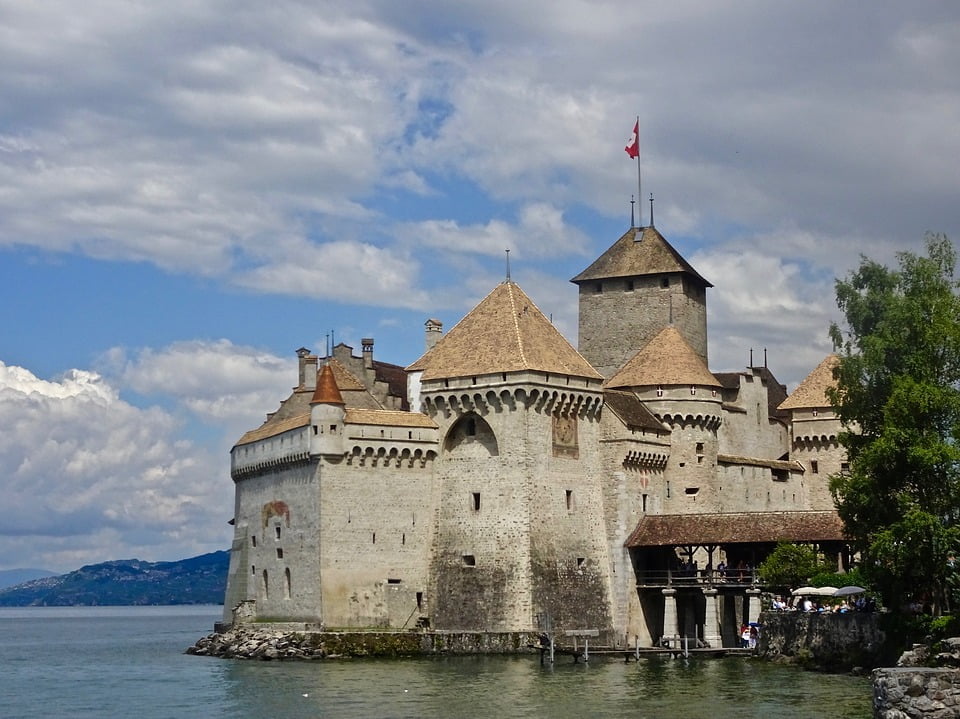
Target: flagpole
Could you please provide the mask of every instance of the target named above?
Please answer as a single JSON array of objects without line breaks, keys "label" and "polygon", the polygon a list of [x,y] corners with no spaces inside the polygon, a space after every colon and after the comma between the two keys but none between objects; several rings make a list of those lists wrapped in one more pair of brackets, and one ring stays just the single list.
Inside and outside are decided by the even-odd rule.
[{"label": "flagpole", "polygon": [[637,116],[635,126],[637,129],[637,159],[638,183],[639,213],[639,227],[644,227],[643,216],[643,204],[642,200],[643,196],[642,191],[641,168],[640,159],[641,154],[640,150],[639,131],[639,116]]}]

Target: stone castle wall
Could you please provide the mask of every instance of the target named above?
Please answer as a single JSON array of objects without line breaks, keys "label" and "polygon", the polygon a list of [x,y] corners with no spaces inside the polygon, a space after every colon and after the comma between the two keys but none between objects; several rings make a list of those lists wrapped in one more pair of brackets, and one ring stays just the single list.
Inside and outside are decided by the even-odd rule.
[{"label": "stone castle wall", "polygon": [[[672,323],[702,359],[707,361],[707,332],[705,294],[690,281],[676,274],[610,279],[585,282],[579,287],[579,351],[604,377],[609,377],[665,327]],[[662,287],[663,281],[669,281],[669,287]]]}]

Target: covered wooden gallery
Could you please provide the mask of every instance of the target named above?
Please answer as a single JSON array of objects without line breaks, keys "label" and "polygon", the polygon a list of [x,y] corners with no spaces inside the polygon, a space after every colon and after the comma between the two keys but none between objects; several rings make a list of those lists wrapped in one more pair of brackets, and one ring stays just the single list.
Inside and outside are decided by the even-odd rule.
[{"label": "covered wooden gallery", "polygon": [[844,572],[850,565],[850,555],[841,520],[835,511],[785,511],[644,516],[626,542],[636,576],[642,616],[640,641],[656,645],[671,642],[680,637],[699,640],[712,647],[738,646],[740,626],[757,620],[760,609],[760,594],[765,591],[779,592],[785,588],[763,586],[758,580],[756,568],[780,542],[811,544]]}]

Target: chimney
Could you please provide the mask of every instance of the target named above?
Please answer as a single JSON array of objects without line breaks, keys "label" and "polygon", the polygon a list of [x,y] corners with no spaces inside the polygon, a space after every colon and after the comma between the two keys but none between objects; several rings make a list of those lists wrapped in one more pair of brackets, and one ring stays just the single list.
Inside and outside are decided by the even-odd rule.
[{"label": "chimney", "polygon": [[314,390],[316,387],[316,383],[318,363],[318,358],[314,355],[310,355],[304,359],[304,369],[305,375],[303,388],[307,390]]},{"label": "chimney", "polygon": [[367,369],[372,369],[373,365],[373,356],[374,338],[361,338],[362,352],[362,356],[364,363],[364,367]]},{"label": "chimney", "polygon": [[298,387],[301,388],[305,387],[307,381],[306,364],[307,359],[310,355],[310,349],[301,346],[296,352],[298,359]]},{"label": "chimney", "polygon": [[428,319],[425,323],[425,351],[428,352],[433,348],[442,336],[442,331],[443,325],[439,320],[433,319]]}]

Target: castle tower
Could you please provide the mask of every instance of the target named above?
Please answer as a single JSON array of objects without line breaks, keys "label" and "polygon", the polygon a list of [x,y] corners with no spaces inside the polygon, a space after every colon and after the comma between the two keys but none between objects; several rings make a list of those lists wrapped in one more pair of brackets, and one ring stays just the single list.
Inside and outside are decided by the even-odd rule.
[{"label": "castle tower", "polygon": [[585,270],[570,280],[579,286],[579,351],[605,377],[611,377],[629,358],[646,345],[665,327],[673,324],[706,366],[707,356],[706,289],[711,286],[663,237],[654,227],[630,229]]},{"label": "castle tower", "polygon": [[709,371],[701,358],[675,327],[666,327],[606,382],[607,389],[631,389],[657,419],[670,428],[672,433],[671,450],[665,474],[665,486],[658,488],[660,504],[666,514],[717,512],[721,504],[715,479],[718,454],[718,432],[722,419],[722,385]]},{"label": "castle tower", "polygon": [[601,375],[569,344],[517,284],[502,282],[407,371],[420,373],[421,409],[436,421],[441,439],[436,478],[439,489],[435,541],[431,569],[433,624],[436,628],[484,627],[492,631],[531,631],[550,617],[553,628],[611,627],[609,561],[604,534],[602,489],[599,477],[599,412],[602,401]]},{"label": "castle tower", "polygon": [[315,392],[310,402],[310,420],[309,441],[310,455],[342,455],[344,451],[344,440],[343,435],[345,412],[345,405],[330,364],[325,364],[318,375]]},{"label": "castle tower", "polygon": [[777,408],[790,412],[791,444],[790,457],[804,466],[804,486],[810,509],[832,509],[834,505],[829,489],[829,476],[845,470],[846,454],[838,439],[842,426],[826,393],[828,388],[835,386],[833,371],[839,361],[838,355],[830,354],[822,361]]}]

